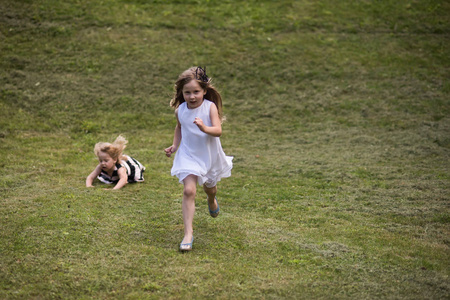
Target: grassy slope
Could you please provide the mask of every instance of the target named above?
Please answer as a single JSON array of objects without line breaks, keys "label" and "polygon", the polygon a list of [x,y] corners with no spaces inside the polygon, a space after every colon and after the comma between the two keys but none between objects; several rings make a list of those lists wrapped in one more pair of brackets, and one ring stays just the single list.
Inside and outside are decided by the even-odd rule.
[{"label": "grassy slope", "polygon": [[[126,298],[178,297],[303,298],[443,298],[449,296],[449,220],[448,213],[450,126],[449,75],[449,4],[441,1],[283,1],[63,1],[3,1],[0,6],[0,82],[1,191],[0,297]],[[181,256],[176,249],[182,237],[181,187],[169,173],[172,160],[164,159],[162,149],[171,143],[174,125],[173,111],[168,107],[174,81],[182,70],[196,64],[205,65],[224,97],[226,120],[222,142],[227,154],[235,156],[233,176],[220,183],[221,216],[213,221],[207,214],[203,194],[198,194],[194,252]],[[83,180],[96,163],[91,150],[96,141],[112,139],[121,132],[131,141],[126,151],[148,166],[145,184],[131,185],[116,193],[100,189],[85,190]]]}]

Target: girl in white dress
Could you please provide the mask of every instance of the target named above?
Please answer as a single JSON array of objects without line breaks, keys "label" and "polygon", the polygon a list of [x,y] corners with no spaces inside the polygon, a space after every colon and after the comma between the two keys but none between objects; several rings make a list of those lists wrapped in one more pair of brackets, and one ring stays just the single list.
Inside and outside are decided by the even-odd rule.
[{"label": "girl in white dress", "polygon": [[210,215],[215,218],[219,213],[219,205],[216,197],[217,189],[216,184],[222,178],[231,176],[232,162],[232,157],[225,155],[219,139],[222,133],[222,102],[221,95],[213,86],[204,69],[200,67],[193,67],[181,73],[175,85],[175,94],[170,104],[174,108],[177,121],[172,145],[164,150],[168,157],[177,151],[170,174],[177,176],[180,183],[184,184],[182,207],[184,227],[184,237],[180,245],[180,251],[192,251],[193,235],[193,221],[195,210],[195,200],[197,183],[202,186],[207,195],[208,206]]}]

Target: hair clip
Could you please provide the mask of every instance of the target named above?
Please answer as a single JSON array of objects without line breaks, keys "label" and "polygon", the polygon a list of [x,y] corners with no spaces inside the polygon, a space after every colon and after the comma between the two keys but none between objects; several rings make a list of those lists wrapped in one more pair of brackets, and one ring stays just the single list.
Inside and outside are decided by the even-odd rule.
[{"label": "hair clip", "polygon": [[206,67],[203,68],[199,66],[199,68],[198,66],[195,72],[195,75],[196,79],[206,83],[210,82],[209,81],[209,79],[207,75],[206,74]]}]

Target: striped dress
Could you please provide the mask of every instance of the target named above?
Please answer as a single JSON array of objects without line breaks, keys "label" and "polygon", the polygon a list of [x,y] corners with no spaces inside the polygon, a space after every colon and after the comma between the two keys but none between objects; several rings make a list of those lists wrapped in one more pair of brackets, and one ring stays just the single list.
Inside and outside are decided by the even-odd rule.
[{"label": "striped dress", "polygon": [[120,178],[117,171],[118,169],[124,167],[128,176],[128,183],[140,182],[144,181],[143,175],[145,168],[140,162],[130,156],[124,155],[126,160],[122,159],[120,163],[116,163],[114,172],[110,177],[106,172],[102,170],[100,175],[97,178],[102,182],[108,184],[113,184],[118,182]]}]

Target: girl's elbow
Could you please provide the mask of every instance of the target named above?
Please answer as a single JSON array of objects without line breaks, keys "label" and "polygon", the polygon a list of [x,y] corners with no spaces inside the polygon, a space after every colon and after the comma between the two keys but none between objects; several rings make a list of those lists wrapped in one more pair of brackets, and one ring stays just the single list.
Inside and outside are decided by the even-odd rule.
[{"label": "girl's elbow", "polygon": [[220,126],[219,125],[216,129],[216,133],[217,135],[215,136],[220,137],[222,134],[222,127]]},{"label": "girl's elbow", "polygon": [[220,137],[222,134],[222,130],[223,129],[219,128],[215,130],[213,134],[215,137]]}]

